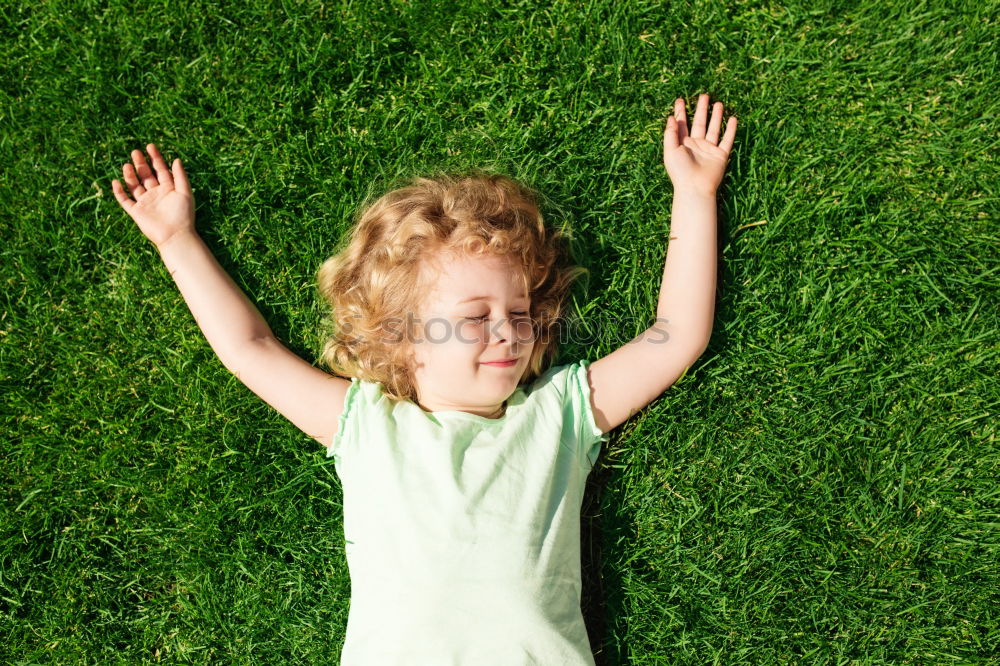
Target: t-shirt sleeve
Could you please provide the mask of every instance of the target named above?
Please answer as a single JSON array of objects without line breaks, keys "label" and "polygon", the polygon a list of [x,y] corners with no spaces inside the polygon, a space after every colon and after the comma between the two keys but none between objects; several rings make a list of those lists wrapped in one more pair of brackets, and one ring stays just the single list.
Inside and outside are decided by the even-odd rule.
[{"label": "t-shirt sleeve", "polygon": [[591,391],[588,379],[589,360],[582,360],[570,364],[568,368],[566,390],[564,397],[564,405],[573,418],[576,430],[577,440],[580,453],[593,466],[599,455],[602,443],[608,442],[610,438],[610,433],[603,433],[596,423],[590,399]]},{"label": "t-shirt sleeve", "polygon": [[326,457],[334,457],[336,463],[340,461],[339,453],[343,449],[345,440],[350,442],[357,427],[359,404],[361,400],[360,391],[361,387],[359,378],[353,377],[345,395],[343,409],[339,417],[337,430],[327,451]]}]

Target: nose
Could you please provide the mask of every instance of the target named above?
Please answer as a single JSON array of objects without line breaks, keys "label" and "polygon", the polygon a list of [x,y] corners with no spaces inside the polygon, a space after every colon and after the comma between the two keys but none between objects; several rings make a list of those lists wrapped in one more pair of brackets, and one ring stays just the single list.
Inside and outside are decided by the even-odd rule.
[{"label": "nose", "polygon": [[503,318],[501,323],[500,334],[503,341],[510,341],[516,337],[516,331],[512,320],[508,318]]},{"label": "nose", "polygon": [[513,346],[530,343],[533,338],[533,328],[531,320],[526,318],[500,318],[491,329],[491,338],[500,342],[510,342]]}]

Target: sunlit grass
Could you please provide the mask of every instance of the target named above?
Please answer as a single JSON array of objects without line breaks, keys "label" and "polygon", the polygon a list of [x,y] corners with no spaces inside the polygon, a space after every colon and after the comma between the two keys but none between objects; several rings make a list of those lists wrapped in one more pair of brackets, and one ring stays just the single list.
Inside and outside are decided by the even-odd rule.
[{"label": "sunlit grass", "polygon": [[155,142],[168,159],[182,157],[195,189],[198,231],[287,345],[310,361],[319,353],[321,311],[313,274],[348,228],[357,203],[398,176],[469,165],[498,168],[543,192],[546,217],[573,229],[575,256],[592,273],[574,294],[574,316],[627,324],[565,347],[562,360],[601,357],[633,337],[654,314],[667,240],[671,190],[662,162],[661,133],[673,99],[708,91],[741,120],[721,203],[719,296],[713,342],[684,379],[619,429],[593,471],[584,508],[584,608],[598,664],[963,663],[982,661],[999,650],[998,332],[997,3],[961,3],[946,10],[905,3],[524,3],[502,10],[489,3],[371,3],[186,3],[21,3],[1,11],[0,161],[3,301],[0,334],[4,432],[0,478],[0,659],[10,663],[334,663],[342,645],[351,590],[343,548],[340,481],[322,449],[232,377],[213,354],[151,245],[117,204],[109,186],[132,150]]}]

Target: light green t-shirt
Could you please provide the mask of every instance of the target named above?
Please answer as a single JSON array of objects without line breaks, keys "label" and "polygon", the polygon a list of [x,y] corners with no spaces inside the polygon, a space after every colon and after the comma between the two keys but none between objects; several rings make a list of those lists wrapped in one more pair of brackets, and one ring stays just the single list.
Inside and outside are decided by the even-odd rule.
[{"label": "light green t-shirt", "polygon": [[596,425],[590,403],[586,360],[549,369],[529,386],[518,388],[508,400],[505,414],[496,420],[458,411],[427,412],[411,401],[392,401],[382,393],[382,384],[352,379],[336,434],[326,455],[333,459],[343,488],[345,551],[353,590],[341,659],[344,666],[405,664],[436,665],[594,665],[581,607],[580,510],[586,478],[608,436]]}]

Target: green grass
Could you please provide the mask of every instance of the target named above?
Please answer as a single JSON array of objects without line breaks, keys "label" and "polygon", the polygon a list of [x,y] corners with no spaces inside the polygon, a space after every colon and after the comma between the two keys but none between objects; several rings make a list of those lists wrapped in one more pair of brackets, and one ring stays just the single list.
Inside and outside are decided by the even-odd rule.
[{"label": "green grass", "polygon": [[109,187],[131,150],[155,142],[169,160],[182,157],[195,188],[199,232],[288,347],[315,360],[323,314],[312,279],[366,193],[402,175],[470,165],[498,168],[543,191],[548,219],[572,226],[575,254],[593,273],[574,295],[577,314],[637,323],[564,348],[561,360],[602,357],[652,321],[667,240],[671,187],[662,165],[661,133],[674,98],[708,91],[741,119],[721,202],[719,297],[712,344],[685,378],[618,430],[591,475],[584,509],[584,611],[599,664],[983,663],[1000,652],[1000,447],[998,443],[998,97],[998,2],[914,3],[522,2],[507,10],[476,2],[384,3],[173,3],[19,2],[0,10],[0,154],[2,458],[0,469],[0,661],[7,663],[331,663],[340,655],[349,601],[339,480],[321,448],[238,382],[213,355],[153,248],[117,204]]}]

